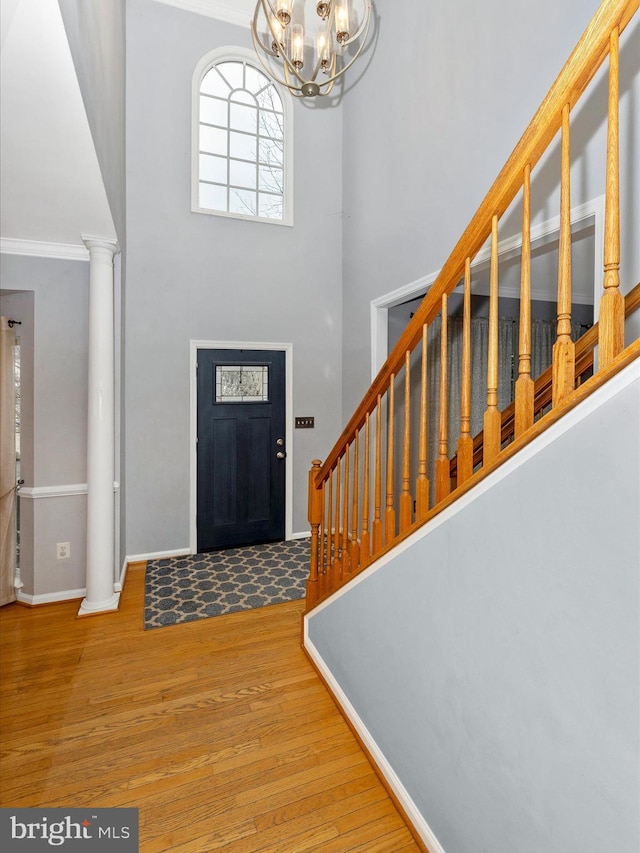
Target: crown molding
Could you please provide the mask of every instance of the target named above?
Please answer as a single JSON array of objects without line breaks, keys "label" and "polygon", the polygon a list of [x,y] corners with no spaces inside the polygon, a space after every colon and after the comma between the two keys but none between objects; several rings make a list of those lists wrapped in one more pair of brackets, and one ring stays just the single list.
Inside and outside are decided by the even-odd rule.
[{"label": "crown molding", "polygon": [[248,28],[253,15],[254,5],[253,0],[154,0],[157,2],[187,11],[213,18],[243,27]]},{"label": "crown molding", "polygon": [[0,253],[55,259],[82,261],[89,262],[89,252],[85,245],[68,244],[9,238],[0,238]]}]

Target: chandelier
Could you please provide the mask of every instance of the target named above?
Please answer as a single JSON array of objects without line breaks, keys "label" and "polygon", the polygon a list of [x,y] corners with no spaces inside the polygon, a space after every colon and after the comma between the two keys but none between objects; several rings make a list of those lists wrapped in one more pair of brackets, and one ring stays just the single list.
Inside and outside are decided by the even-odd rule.
[{"label": "chandelier", "polygon": [[287,87],[293,95],[309,97],[329,94],[336,80],[346,72],[360,55],[366,42],[371,18],[371,0],[276,0],[258,0],[251,26],[253,42],[259,59],[266,72],[277,82]]}]

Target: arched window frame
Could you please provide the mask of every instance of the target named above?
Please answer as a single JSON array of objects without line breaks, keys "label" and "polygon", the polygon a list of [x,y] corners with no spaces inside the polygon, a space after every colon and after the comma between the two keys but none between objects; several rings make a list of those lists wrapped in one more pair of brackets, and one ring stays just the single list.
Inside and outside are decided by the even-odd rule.
[{"label": "arched window frame", "polygon": [[284,121],[284,169],[283,218],[279,219],[249,214],[210,209],[201,206],[199,189],[200,177],[200,96],[202,83],[205,76],[212,67],[222,62],[233,61],[246,63],[260,73],[265,74],[251,50],[235,46],[215,49],[202,57],[195,68],[192,80],[192,109],[191,208],[193,212],[278,225],[293,226],[293,112],[290,94],[274,81],[269,81],[275,88],[282,102]]}]

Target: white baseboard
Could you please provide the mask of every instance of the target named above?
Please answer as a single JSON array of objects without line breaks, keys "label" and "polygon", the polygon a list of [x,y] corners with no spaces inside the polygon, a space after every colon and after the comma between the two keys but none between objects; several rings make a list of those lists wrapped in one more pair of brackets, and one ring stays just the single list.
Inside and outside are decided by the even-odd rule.
[{"label": "white baseboard", "polygon": [[70,600],[83,599],[86,595],[86,588],[81,589],[60,591],[51,593],[32,595],[27,594],[17,591],[16,596],[17,601],[30,606],[35,606],[52,603],[57,603]]},{"label": "white baseboard", "polygon": [[390,789],[394,794],[418,835],[431,853],[445,853],[444,849],[379,747],[320,655],[308,635],[308,616],[304,617],[304,647],[329,687],[332,695],[364,744]]},{"label": "white baseboard", "polygon": [[303,532],[292,533],[291,538],[291,540],[298,540],[306,538],[310,538],[312,532],[308,531],[301,531]]},{"label": "white baseboard", "polygon": [[179,549],[146,553],[133,555],[127,555],[124,560],[125,567],[129,563],[146,561],[150,560],[165,559],[176,557],[191,555],[191,551],[189,547]]}]

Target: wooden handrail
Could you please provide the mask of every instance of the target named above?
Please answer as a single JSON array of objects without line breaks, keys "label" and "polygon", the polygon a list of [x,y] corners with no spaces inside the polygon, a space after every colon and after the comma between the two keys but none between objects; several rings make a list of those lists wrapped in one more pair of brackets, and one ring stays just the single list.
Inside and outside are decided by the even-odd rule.
[{"label": "wooden handrail", "polygon": [[616,27],[620,34],[640,7],[640,0],[604,0],[519,141],[435,280],[432,286],[327,457],[316,477],[318,485],[325,479],[355,432],[363,426],[366,414],[374,411],[378,395],[385,393],[392,374],[397,374],[401,367],[407,350],[413,351],[421,337],[423,325],[431,323],[440,309],[443,294],[450,294],[462,278],[466,257],[475,257],[491,232],[491,222],[494,215],[501,217],[522,187],[525,167],[533,168],[553,139],[561,126],[563,110],[567,104],[570,110],[582,95],[608,53],[611,33]]}]

